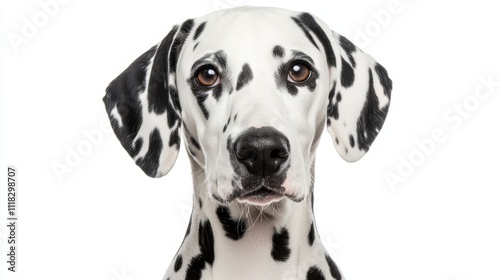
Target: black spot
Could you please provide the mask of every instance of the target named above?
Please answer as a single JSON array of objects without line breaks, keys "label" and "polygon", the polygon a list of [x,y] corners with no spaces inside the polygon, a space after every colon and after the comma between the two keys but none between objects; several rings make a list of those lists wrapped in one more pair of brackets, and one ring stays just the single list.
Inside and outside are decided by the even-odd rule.
[{"label": "black spot", "polygon": [[223,69],[227,67],[227,56],[223,50],[220,50],[215,52],[206,54],[194,62],[192,66],[191,65],[191,70],[194,71],[200,68],[200,67],[208,64],[212,64],[214,62],[220,66],[221,70],[225,70]]},{"label": "black spot", "polygon": [[377,63],[375,66],[375,71],[377,74],[382,85],[384,89],[384,93],[389,99],[391,96],[392,86],[392,82],[388,75],[388,74],[385,68],[381,65]]},{"label": "black spot", "polygon": [[[369,147],[373,142],[384,122],[388,112],[388,105],[381,109],[379,109],[379,101],[376,95],[373,83],[373,77],[371,69],[369,69],[369,88],[366,96],[366,100],[364,105],[360,116],[357,122],[357,134],[358,146],[360,150],[368,151]],[[390,92],[391,88],[386,88],[384,89]]]},{"label": "black spot", "polygon": [[304,13],[299,16],[300,21],[308,28],[313,32],[320,41],[326,53],[326,57],[327,61],[329,67],[336,66],[336,60],[334,52],[331,43],[323,29],[319,25],[313,17],[313,16],[307,13]]},{"label": "black spot", "polygon": [[224,134],[230,122],[231,118],[232,117],[229,117],[227,122],[226,123],[223,128],[223,132]]},{"label": "black spot", "polygon": [[283,262],[288,260],[291,251],[289,247],[289,234],[286,228],[281,228],[280,232],[276,232],[273,234],[272,243],[273,244],[271,254],[274,260],[278,262]]},{"label": "black spot", "polygon": [[198,240],[199,246],[201,253],[191,259],[186,271],[186,275],[185,279],[192,280],[197,279],[201,279],[202,270],[205,269],[207,263],[211,266],[213,265],[214,257],[214,238],[213,233],[210,222],[208,220],[203,223],[201,221],[199,225],[198,236]]},{"label": "black spot", "polygon": [[217,85],[217,86],[213,88],[212,92],[212,96],[218,101],[222,95],[222,85],[221,84]]},{"label": "black spot", "polygon": [[355,146],[355,141],[353,135],[350,135],[349,138],[350,144],[352,148]]},{"label": "black spot", "polygon": [[199,143],[195,138],[191,137],[190,139],[191,143],[196,149],[200,150],[201,148],[200,144]]},{"label": "black spot", "polygon": [[356,62],[353,57],[352,54],[352,53],[356,51],[357,48],[356,47],[353,43],[343,36],[341,35],[339,35],[340,46],[342,47],[347,54],[351,63],[351,64],[355,69],[356,65]]},{"label": "black spot", "polygon": [[[215,56],[215,53],[208,53],[210,54],[206,54],[202,57],[194,62],[191,68],[191,70],[192,72],[199,69],[202,66],[206,64],[210,64],[211,60],[210,62],[211,57]],[[188,79],[188,83],[189,81],[191,79]]]},{"label": "black spot", "polygon": [[319,48],[318,46],[311,35],[310,34],[306,27],[304,25],[298,18],[292,17],[292,19],[302,30],[310,42],[319,50]]},{"label": "black spot", "polygon": [[334,94],[335,96],[336,83],[335,81],[331,89],[330,90],[328,98],[329,99],[329,103],[331,104],[333,100]]},{"label": "black spot", "polygon": [[199,205],[200,210],[203,206],[203,203],[201,199],[201,198],[198,200],[199,204]]},{"label": "black spot", "polygon": [[[150,77],[149,81],[145,81],[148,83],[148,100],[149,112],[153,111],[158,114],[161,114],[167,110],[170,104],[168,103],[169,94],[165,85],[169,85],[168,76],[168,61],[167,57],[170,49],[173,43],[173,39],[177,30],[178,29],[173,29],[162,41],[158,47],[155,57],[153,59],[153,65],[151,69]],[[175,62],[170,63],[172,71],[175,71],[176,60]],[[174,117],[171,121],[175,121]]]},{"label": "black spot", "polygon": [[339,104],[342,99],[342,96],[340,92],[337,92],[335,100],[332,106],[332,118],[333,116],[335,120],[338,120],[339,116]]},{"label": "black spot", "polygon": [[285,52],[284,48],[278,45],[273,48],[273,56],[277,58],[282,58],[284,56],[284,52]]},{"label": "black spot", "polygon": [[293,96],[296,96],[298,94],[298,90],[297,86],[294,85],[290,83],[286,83],[286,87],[289,94]]},{"label": "black spot", "polygon": [[209,265],[213,265],[214,257],[214,238],[212,228],[210,223],[208,220],[203,223],[203,225],[200,221],[199,230],[199,245],[201,250],[201,254],[204,258],[204,259]]},{"label": "black spot", "polygon": [[308,235],[308,241],[310,246],[312,246],[315,240],[315,234],[314,223],[311,223],[310,229]]},{"label": "black spot", "polygon": [[142,137],[139,137],[135,142],[133,146],[133,151],[132,149],[133,155],[131,154],[132,157],[134,157],[139,153],[141,149],[143,144],[143,140]]},{"label": "black spot", "polygon": [[[169,63],[169,68],[171,72],[175,71],[178,59],[181,51],[186,39],[193,28],[194,22],[192,19],[189,19],[184,22],[181,26],[179,31],[175,39],[172,44],[172,46],[170,50]],[[165,75],[169,74],[166,72],[164,72],[164,76]]]},{"label": "black spot", "polygon": [[314,214],[314,192],[311,190],[310,194],[311,198],[311,208]]},{"label": "black spot", "polygon": [[222,203],[226,203],[226,201],[219,196],[215,194],[212,194],[212,196],[217,202]]},{"label": "black spot", "polygon": [[319,268],[315,266],[311,267],[310,267],[307,273],[307,280],[325,280],[325,278],[323,274]]},{"label": "black spot", "polygon": [[339,140],[336,136],[335,138],[335,141],[337,145],[339,144]]},{"label": "black spot", "polygon": [[185,279],[188,280],[200,280],[202,275],[202,270],[206,268],[206,263],[202,255],[198,255],[194,257],[193,257],[190,262],[188,266],[186,271],[186,275]]},{"label": "black spot", "polygon": [[181,255],[178,255],[175,262],[174,267],[174,271],[177,272],[178,272],[180,268],[181,268],[183,263],[183,259]]},{"label": "black spot", "polygon": [[342,277],[341,274],[336,265],[333,261],[328,254],[325,254],[325,258],[327,263],[329,267],[331,276],[336,280],[341,280]]},{"label": "black spot", "polygon": [[235,114],[233,121],[236,121],[237,117],[238,114]]},{"label": "black spot", "polygon": [[170,147],[175,146],[177,150],[180,148],[180,140],[179,131],[179,127],[176,127],[171,133],[169,139],[169,145]]},{"label": "black spot", "polygon": [[250,67],[246,62],[243,66],[242,70],[239,75],[238,78],[236,88],[237,92],[239,90],[246,85],[253,79],[253,75],[252,71]]},{"label": "black spot", "polygon": [[227,57],[224,51],[220,50],[214,54],[214,58],[216,62],[220,65],[221,68],[225,69],[227,66]]},{"label": "black spot", "polygon": [[157,171],[159,164],[159,157],[163,147],[163,145],[159,130],[156,128],[150,133],[149,140],[149,145],[148,150],[144,157],[137,160],[136,163],[147,175],[151,177],[156,177]]},{"label": "black spot", "polygon": [[171,102],[167,102],[166,106],[167,118],[168,127],[171,129],[179,120],[180,122],[180,114],[181,110],[178,95],[177,89],[173,86],[169,86],[169,95]]},{"label": "black spot", "polygon": [[207,22],[204,22],[200,24],[197,28],[194,35],[193,40],[197,40],[201,34],[204,30],[206,23]]},{"label": "black spot", "polygon": [[355,77],[354,71],[352,67],[342,58],[341,81],[341,85],[346,88],[350,87],[353,84]]},{"label": "black spot", "polygon": [[[331,90],[330,89],[329,97],[329,101],[327,109],[327,116],[331,118],[332,117],[336,120],[338,120],[339,116],[338,101],[336,102],[333,101],[333,98],[335,94],[336,88],[336,83],[335,81]],[[337,99],[338,97],[340,93],[338,94],[337,95]],[[330,125],[331,123],[327,124]]]},{"label": "black spot", "polygon": [[316,83],[316,79],[312,80],[307,83],[307,87],[312,93],[315,89],[317,84]]},{"label": "black spot", "polygon": [[197,100],[197,103],[202,113],[207,120],[209,117],[209,113],[204,103],[207,99],[209,95],[208,94],[207,92],[202,89],[197,85],[193,82],[192,84],[191,82],[191,88],[192,92],[195,96]]},{"label": "black spot", "polygon": [[226,236],[233,240],[238,240],[242,238],[244,234],[246,229],[246,225],[243,221],[239,220],[235,220],[231,218],[230,213],[228,208],[223,206],[219,206],[216,211],[216,213],[223,227]]}]

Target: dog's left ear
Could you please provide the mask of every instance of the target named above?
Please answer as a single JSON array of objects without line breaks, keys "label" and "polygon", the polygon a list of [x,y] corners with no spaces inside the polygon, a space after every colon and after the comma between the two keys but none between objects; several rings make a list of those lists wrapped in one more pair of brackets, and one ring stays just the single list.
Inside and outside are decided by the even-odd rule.
[{"label": "dog's left ear", "polygon": [[180,27],[174,27],[164,39],[135,60],[132,64],[110,83],[106,90],[106,94],[103,99],[114,132],[124,148],[137,164],[149,177],[160,177],[166,175],[176,161],[180,144],[180,135],[179,131],[182,125],[181,112],[175,78],[175,71],[180,52],[186,38],[193,26],[193,20],[188,20]]},{"label": "dog's left ear", "polygon": [[378,63],[369,55],[362,51],[346,38],[330,30],[322,21],[306,13],[304,13],[293,19],[306,27],[305,31],[314,34],[320,45],[325,53],[330,72],[331,88],[329,94],[327,113],[327,128],[332,137],[337,151],[341,157],[350,162],[357,161],[366,153],[381,129],[387,115],[391,96],[392,82],[388,76],[386,69]]},{"label": "dog's left ear", "polygon": [[392,82],[385,68],[374,60],[369,54],[363,52],[342,35],[332,32],[332,47],[335,53],[337,64],[334,78],[329,95],[329,102],[327,110],[327,128],[332,137],[337,151],[345,160],[351,162],[359,160],[368,150],[383,126],[389,109],[392,87]]}]

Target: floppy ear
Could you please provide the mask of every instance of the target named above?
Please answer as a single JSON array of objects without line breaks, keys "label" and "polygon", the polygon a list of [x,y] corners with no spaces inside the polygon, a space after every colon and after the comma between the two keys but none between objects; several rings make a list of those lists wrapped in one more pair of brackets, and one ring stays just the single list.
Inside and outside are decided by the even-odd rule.
[{"label": "floppy ear", "polygon": [[175,73],[178,57],[183,44],[194,23],[189,19],[180,28],[174,27],[169,33],[158,45],[154,46],[138,58],[122,73],[110,83],[106,90],[106,94],[103,99],[108,116],[115,134],[125,149],[138,165],[149,177],[160,177],[167,174],[174,164],[177,157],[180,144],[179,130],[182,124],[181,117],[181,111],[175,81]]},{"label": "floppy ear", "polygon": [[392,82],[388,76],[387,71],[370,56],[362,51],[343,36],[331,31],[324,23],[307,13],[303,13],[293,20],[299,20],[302,25],[306,27],[305,32],[313,33],[323,48],[330,68],[331,82],[327,111],[327,128],[332,137],[337,151],[341,157],[350,162],[357,161],[366,153],[381,129],[388,112],[392,87]]},{"label": "floppy ear", "polygon": [[327,110],[327,128],[333,139],[337,152],[347,161],[353,162],[359,160],[369,149],[382,127],[388,112],[392,88],[392,82],[387,73],[386,69],[378,63],[369,55],[363,52],[342,35],[331,32],[333,38],[332,43],[336,57],[337,63],[334,79],[329,96],[329,104]]}]

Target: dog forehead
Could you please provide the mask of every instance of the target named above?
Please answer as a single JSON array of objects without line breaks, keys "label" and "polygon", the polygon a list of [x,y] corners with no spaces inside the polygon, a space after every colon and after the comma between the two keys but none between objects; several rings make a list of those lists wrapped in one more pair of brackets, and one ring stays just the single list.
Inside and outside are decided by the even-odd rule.
[{"label": "dog forehead", "polygon": [[298,15],[300,13],[278,8],[264,7],[253,7],[243,6],[219,11],[206,15],[197,19],[197,22],[206,22],[217,30],[221,31],[224,30],[232,30],[237,32],[240,30],[250,31],[261,27],[265,27],[269,28],[276,27],[276,24],[285,24],[293,17]]},{"label": "dog forehead", "polygon": [[272,56],[272,51],[275,46],[282,46],[287,50],[299,50],[304,52],[317,51],[306,36],[294,19],[299,13],[278,8],[250,7],[240,7],[231,9],[219,11],[197,19],[196,22],[197,26],[203,26],[203,31],[200,31],[193,42],[196,46],[193,52],[194,55],[202,56],[206,53],[214,52],[223,49],[232,60],[238,57],[248,60],[260,55],[268,55],[263,57],[267,60],[267,56]]}]

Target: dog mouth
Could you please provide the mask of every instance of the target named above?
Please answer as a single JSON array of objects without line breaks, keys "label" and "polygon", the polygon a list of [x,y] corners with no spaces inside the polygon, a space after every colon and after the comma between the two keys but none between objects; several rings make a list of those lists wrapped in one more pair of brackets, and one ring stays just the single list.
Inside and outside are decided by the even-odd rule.
[{"label": "dog mouth", "polygon": [[[265,206],[283,201],[286,198],[294,202],[301,202],[305,196],[299,196],[295,193],[288,190],[285,185],[286,176],[282,174],[281,175],[266,177],[265,178],[254,176],[247,176],[242,178],[232,179],[232,186],[233,190],[230,194],[222,195],[218,191],[212,192],[212,196],[218,203],[225,204],[233,202],[249,205],[260,206]],[[217,181],[216,179],[215,186],[217,186]]]},{"label": "dog mouth", "polygon": [[264,206],[282,200],[285,196],[284,192],[285,192],[284,188],[280,186],[281,187],[271,187],[262,186],[241,195],[237,198],[237,202],[243,203],[261,206]]}]

